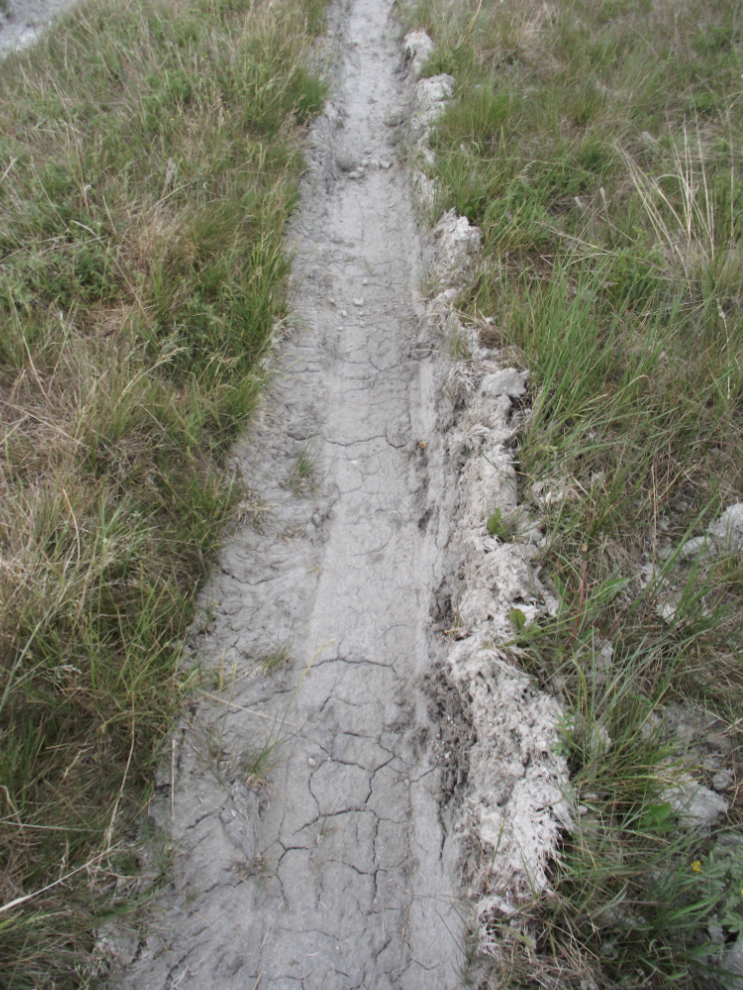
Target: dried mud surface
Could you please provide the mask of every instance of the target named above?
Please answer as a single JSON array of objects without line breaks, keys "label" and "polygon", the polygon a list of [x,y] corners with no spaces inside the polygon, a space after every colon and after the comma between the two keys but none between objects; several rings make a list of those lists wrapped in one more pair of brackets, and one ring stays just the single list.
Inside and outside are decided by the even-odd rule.
[{"label": "dried mud surface", "polygon": [[[338,22],[334,44],[343,52],[333,100],[311,133],[302,199],[290,239],[296,274],[294,324],[278,348],[276,380],[259,422],[235,454],[247,488],[246,519],[224,551],[203,600],[203,623],[193,645],[199,663],[215,672],[212,694],[183,722],[173,752],[171,806],[170,770],[165,767],[157,819],[176,839],[171,883],[155,909],[148,933],[118,985],[139,990],[228,988],[328,990],[352,988],[453,988],[457,983],[461,913],[457,895],[457,842],[446,838],[439,813],[443,776],[451,777],[424,682],[437,660],[429,619],[442,555],[427,523],[442,471],[429,463],[428,442],[435,430],[434,357],[420,330],[423,307],[415,302],[422,261],[406,171],[395,159],[413,90],[401,61],[397,27],[389,0],[355,0]],[[255,786],[258,752],[274,742],[265,785]]]}]

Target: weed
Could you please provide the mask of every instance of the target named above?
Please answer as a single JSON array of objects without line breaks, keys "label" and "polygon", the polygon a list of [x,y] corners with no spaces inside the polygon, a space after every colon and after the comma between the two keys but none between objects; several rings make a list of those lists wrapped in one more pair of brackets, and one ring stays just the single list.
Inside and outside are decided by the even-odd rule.
[{"label": "weed", "polygon": [[299,452],[285,484],[295,497],[314,492],[317,484],[317,462],[308,445]]},{"label": "weed", "polygon": [[516,517],[512,515],[504,515],[500,508],[496,508],[494,512],[490,514],[487,520],[487,531],[490,536],[496,537],[503,542],[509,542],[513,540],[518,533],[518,521]]},{"label": "weed", "polygon": [[270,736],[261,743],[247,743],[235,761],[235,767],[240,777],[249,787],[254,788],[261,786],[265,781],[269,770],[276,762],[281,741]]},{"label": "weed", "polygon": [[284,665],[290,656],[293,644],[292,640],[287,640],[266,654],[260,657],[258,663],[265,674],[269,675]]},{"label": "weed", "polygon": [[449,355],[453,361],[466,361],[471,357],[470,346],[465,333],[460,326],[451,326],[447,335],[447,340]]}]

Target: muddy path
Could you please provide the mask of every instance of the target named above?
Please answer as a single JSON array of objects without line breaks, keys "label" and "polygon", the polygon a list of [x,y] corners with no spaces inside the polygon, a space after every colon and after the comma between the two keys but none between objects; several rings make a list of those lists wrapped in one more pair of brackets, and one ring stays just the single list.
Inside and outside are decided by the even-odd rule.
[{"label": "muddy path", "polygon": [[204,622],[193,643],[198,662],[214,671],[213,688],[180,729],[170,768],[164,769],[158,818],[176,840],[171,884],[154,913],[151,929],[120,985],[132,988],[292,988],[332,990],[343,988],[448,988],[456,986],[461,923],[454,883],[456,856],[439,823],[440,771],[431,755],[436,736],[423,683],[432,666],[429,619],[438,549],[426,535],[426,509],[430,498],[426,440],[434,428],[430,351],[420,345],[416,292],[421,273],[420,251],[406,170],[397,162],[399,135],[411,101],[390,0],[354,0],[339,22],[336,41],[342,56],[332,103],[311,134],[308,170],[290,241],[296,259],[292,329],[278,347],[276,380],[259,421],[236,455],[247,489],[244,523],[224,551],[203,600]]}]

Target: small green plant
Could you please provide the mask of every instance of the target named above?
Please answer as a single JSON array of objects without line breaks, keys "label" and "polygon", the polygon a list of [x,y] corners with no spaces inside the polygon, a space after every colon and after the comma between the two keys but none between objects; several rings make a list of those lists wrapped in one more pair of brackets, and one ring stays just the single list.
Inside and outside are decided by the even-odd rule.
[{"label": "small green plant", "polygon": [[514,516],[505,516],[500,508],[496,508],[487,519],[487,530],[489,535],[497,538],[504,542],[508,542],[514,539],[518,532],[518,525]]},{"label": "small green plant", "polygon": [[282,740],[270,734],[262,743],[248,742],[234,762],[235,770],[249,788],[258,788],[264,786],[270,769],[275,765],[279,757]]},{"label": "small green plant", "polygon": [[523,612],[519,609],[513,606],[509,611],[509,619],[517,633],[521,633],[524,629],[526,625],[526,618]]},{"label": "small green plant", "polygon": [[471,350],[464,331],[460,326],[453,326],[448,330],[446,339],[450,358],[454,361],[466,361],[470,359],[471,355]]},{"label": "small green plant", "polygon": [[291,653],[293,642],[288,639],[266,654],[260,657],[258,663],[265,674],[269,675],[283,666],[289,658]]},{"label": "small green plant", "polygon": [[305,447],[297,456],[286,483],[286,487],[297,497],[304,494],[314,492],[317,484],[317,468],[316,459],[311,452],[309,447]]}]

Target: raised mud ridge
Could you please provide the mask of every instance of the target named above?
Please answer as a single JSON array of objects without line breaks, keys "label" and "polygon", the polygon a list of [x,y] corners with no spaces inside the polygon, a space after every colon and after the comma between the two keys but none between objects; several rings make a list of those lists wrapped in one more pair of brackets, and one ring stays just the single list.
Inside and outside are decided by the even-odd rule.
[{"label": "raised mud ridge", "polygon": [[[333,101],[310,136],[309,164],[292,238],[296,276],[293,327],[278,348],[276,381],[257,426],[235,455],[248,489],[247,520],[220,556],[218,569],[204,593],[204,621],[193,642],[197,661],[215,673],[213,690],[179,728],[171,765],[163,771],[158,820],[176,839],[170,885],[155,907],[147,937],[118,985],[131,989],[347,990],[447,990],[456,986],[462,924],[456,898],[457,849],[440,824],[443,749],[424,688],[436,652],[429,621],[442,556],[425,530],[432,485],[427,439],[435,428],[433,356],[419,339],[419,249],[406,172],[395,162],[395,145],[407,115],[412,90],[402,67],[392,0],[355,0],[338,22],[335,44],[343,53]],[[265,787],[252,786],[262,746],[277,741]]]}]

